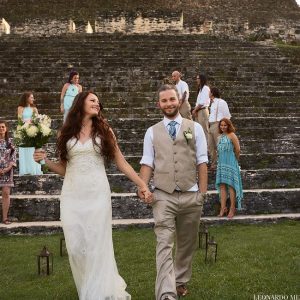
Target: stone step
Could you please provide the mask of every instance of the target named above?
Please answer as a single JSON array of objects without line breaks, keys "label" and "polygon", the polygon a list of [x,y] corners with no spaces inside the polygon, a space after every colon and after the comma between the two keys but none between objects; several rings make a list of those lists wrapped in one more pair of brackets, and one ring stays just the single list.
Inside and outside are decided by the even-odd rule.
[{"label": "stone step", "polygon": [[[266,140],[262,139],[251,139],[251,140],[246,137],[242,137],[240,140],[241,150],[244,153],[250,154],[258,152],[273,152],[277,151],[282,152],[294,152],[299,150],[300,144],[300,138],[291,139],[285,138],[287,139],[270,139]],[[127,155],[131,155],[142,154],[143,150],[143,141],[140,137],[136,135],[131,135],[137,139],[139,139],[134,141],[130,140],[131,141],[125,140],[119,140],[119,146],[122,152],[123,152]]]},{"label": "stone step", "polygon": [[[249,215],[256,214],[293,213],[300,213],[300,203],[299,199],[300,193],[300,187],[293,189],[268,189],[244,190],[244,197],[241,214]],[[10,215],[20,221],[55,221],[59,220],[60,213],[59,204],[59,197],[52,195],[44,196],[30,195],[12,195],[11,200]],[[151,206],[143,204],[134,193],[112,194],[112,210],[113,218],[120,219],[137,219],[152,218],[152,211]],[[219,210],[219,201],[216,191],[210,191],[208,199],[204,206],[204,216],[216,216]]]},{"label": "stone step", "polygon": [[[270,153],[263,152],[265,153],[258,153],[248,154],[242,153],[240,157],[240,163],[242,170],[248,171],[249,170],[255,170],[259,171],[261,169],[272,169],[276,172],[276,169],[300,169],[300,162],[299,158],[300,152],[288,153],[282,153],[278,152]],[[140,170],[140,164],[141,156],[125,156],[126,159],[137,172]],[[119,173],[115,166],[115,164],[110,164],[107,170],[107,174],[112,174]]]},{"label": "stone step", "polygon": [[[257,172],[264,171],[261,169],[272,170],[275,172],[281,172],[300,169],[300,162],[299,157],[300,153],[296,152],[292,153],[261,153],[245,154],[241,154],[240,159],[240,164],[242,171],[246,172],[256,170]],[[125,156],[125,158],[135,170],[138,173],[140,169],[140,164],[141,156],[130,155],[132,156]],[[118,174],[119,172],[114,163],[111,163],[107,168],[107,174]],[[18,166],[15,170],[16,176],[18,176]],[[284,184],[288,186],[288,182]],[[50,171],[48,174],[52,174]],[[22,178],[25,179],[26,177]]]},{"label": "stone step", "polygon": [[[226,100],[232,113],[270,113],[298,113],[300,108],[299,97],[294,99],[294,101],[287,100],[285,97],[277,99],[267,99],[263,98],[253,99],[249,97],[243,97],[238,99],[235,97],[231,97]],[[125,92],[121,95],[108,93],[99,97],[106,111],[113,111],[123,113],[125,115],[128,110],[132,111],[155,110],[157,107],[157,102],[155,92],[145,93],[140,96],[136,96],[136,93],[129,92]],[[60,103],[58,94],[53,98],[50,94],[50,98],[38,99],[36,103],[38,110],[48,114],[57,114],[59,111]],[[10,99],[1,97],[0,100],[3,105],[1,112],[1,116],[7,113],[11,115],[15,115],[18,104],[18,99]],[[191,106],[194,107],[196,95],[191,93],[190,102]]]},{"label": "stone step", "polygon": [[[293,138],[286,137],[285,139],[267,139],[269,140],[261,139],[250,139],[246,137],[242,137],[240,140],[241,149],[242,153],[247,154],[253,154],[258,152],[260,153],[269,152],[273,153],[277,151],[280,153],[291,153],[299,151],[300,141],[299,137]],[[138,135],[133,132],[129,140],[123,140],[119,139],[118,142],[119,147],[124,155],[128,156],[137,155],[142,156],[143,150],[143,139],[144,135]],[[50,142],[44,148],[47,152],[49,157],[51,158],[55,157],[56,148],[56,144]]]},{"label": "stone step", "polygon": [[[214,217],[206,217],[204,216],[200,219],[207,225],[214,226],[212,225],[233,224],[250,224],[273,223],[277,223],[281,221],[290,220],[300,220],[300,213],[290,213],[286,214],[281,214],[253,215],[236,215],[233,219]],[[62,225],[60,221],[46,221],[40,222],[15,222],[8,225],[0,224],[0,235],[13,235],[28,234],[32,235],[37,234],[43,234],[62,233]],[[154,219],[151,218],[147,219],[112,219],[112,228],[152,228],[154,225]]]},{"label": "stone step", "polygon": [[[299,127],[300,117],[290,117],[286,116],[276,117],[247,117],[249,116],[237,117],[233,116],[232,120],[234,124],[237,128],[253,128],[253,124],[255,124],[255,127],[262,128],[276,128],[285,127],[290,128],[295,127]],[[132,129],[137,128],[146,131],[147,128],[162,120],[161,116],[157,115],[156,117],[150,118],[138,118],[140,119],[132,118],[114,118],[108,119],[109,124],[111,125],[113,129],[121,128],[124,129]],[[52,119],[52,129],[59,129],[62,125],[62,119]],[[17,124],[16,119],[7,119],[9,124],[10,128],[15,128]]]},{"label": "stone step", "polygon": [[[110,116],[126,117],[130,114],[135,114],[137,118],[140,116],[155,115],[160,115],[160,110],[157,106],[157,102],[153,100],[147,101],[143,98],[143,102],[133,103],[131,107],[126,106],[122,103],[117,100],[114,101],[114,107],[111,102],[108,107],[107,102],[102,101],[105,106],[104,111],[103,111],[105,115]],[[234,102],[230,101],[228,104],[230,109],[231,114],[237,117],[244,116],[245,114],[249,117],[258,116],[280,117],[284,114],[288,114],[290,116],[300,116],[300,105],[286,106],[261,107],[245,106],[244,107],[236,106]],[[60,109],[60,102],[58,101],[55,103],[38,103],[37,108],[39,112],[44,114],[51,115],[53,119],[61,116]],[[1,115],[6,116],[6,118],[12,118],[16,117],[16,103],[12,103],[10,104],[6,104],[1,110]],[[190,103],[193,109],[195,105],[191,99]]]},{"label": "stone step", "polygon": [[[146,61],[156,57],[156,61],[161,62],[164,66],[168,63],[175,63],[179,61],[193,59],[191,58],[205,59],[205,64],[212,68],[217,68],[222,66],[232,67],[228,71],[236,71],[233,67],[240,66],[239,71],[244,69],[250,69],[260,64],[263,66],[270,66],[271,70],[262,70],[262,74],[275,70],[274,69],[287,71],[284,68],[291,65],[289,59],[278,55],[263,55],[255,60],[251,57],[253,53],[250,48],[249,52],[240,53],[236,56],[231,55],[226,58],[218,56],[224,54],[224,50],[211,49],[211,56],[204,55],[199,51],[193,51],[181,45],[177,50],[176,57],[172,56],[167,57],[159,54],[165,54],[165,49],[157,49],[152,45],[146,45],[140,52],[135,49],[129,50],[117,49],[119,50],[104,49],[98,50],[95,46],[92,53],[84,52],[81,50],[68,49],[66,45],[57,50],[52,48],[47,54],[30,50],[26,51],[22,50],[22,56],[15,55],[7,52],[0,53],[0,56],[5,57],[8,63],[14,68],[23,67],[26,63],[36,65],[41,71],[45,72],[42,68],[43,64],[52,67],[64,68],[64,62],[70,60],[70,53],[76,57],[80,57],[80,66],[83,67],[89,66],[93,60],[98,64],[109,67],[108,63],[119,64],[123,59],[127,59],[119,66],[139,65]],[[1,64],[6,72],[7,64]],[[60,56],[57,56],[57,52],[53,51],[60,51]],[[188,50],[189,57],[184,56]],[[290,71],[294,71],[294,67]],[[20,49],[15,50],[20,52]],[[55,72],[54,70],[49,72]]]},{"label": "stone step", "polygon": [[[300,187],[300,169],[280,169],[276,170],[272,169],[249,170],[241,170],[242,180],[244,189],[251,189],[294,188]],[[61,190],[63,181],[63,177],[51,173],[38,176],[29,175],[23,176],[15,175],[14,178],[15,187],[12,189],[12,193],[16,195],[57,195],[61,193]],[[121,174],[117,171],[116,173],[107,173],[108,178],[112,192],[117,193],[136,192],[136,187],[125,175]],[[216,172],[212,171],[208,171],[208,190],[215,190],[215,180]],[[137,173],[140,168],[138,164],[137,169]]]}]

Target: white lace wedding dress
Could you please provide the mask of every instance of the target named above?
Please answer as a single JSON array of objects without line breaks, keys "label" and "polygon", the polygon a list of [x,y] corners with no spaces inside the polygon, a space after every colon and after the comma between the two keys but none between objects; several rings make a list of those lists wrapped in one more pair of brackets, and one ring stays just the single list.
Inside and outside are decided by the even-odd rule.
[{"label": "white lace wedding dress", "polygon": [[110,188],[106,174],[103,157],[95,151],[91,138],[83,144],[82,144],[74,138],[69,141],[67,145],[68,151],[68,162],[61,195],[61,219],[72,272],[80,300],[131,300],[130,295],[125,291],[126,287],[124,280],[120,277],[115,260],[112,239],[112,218],[111,197]]}]

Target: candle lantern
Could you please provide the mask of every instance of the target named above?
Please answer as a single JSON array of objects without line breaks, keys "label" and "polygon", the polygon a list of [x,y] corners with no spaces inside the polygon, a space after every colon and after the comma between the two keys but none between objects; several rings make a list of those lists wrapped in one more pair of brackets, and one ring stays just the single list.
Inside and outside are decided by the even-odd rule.
[{"label": "candle lantern", "polygon": [[63,237],[61,238],[60,239],[60,255],[62,258],[63,254],[63,245],[65,242],[65,238]]},{"label": "candle lantern", "polygon": [[201,225],[200,223],[200,228],[198,233],[199,241],[199,248],[202,249],[206,248],[207,246],[209,235],[208,229],[206,225],[203,222]]},{"label": "candle lantern", "polygon": [[40,275],[50,275],[50,273],[53,273],[53,257],[52,253],[50,253],[46,247],[45,245],[39,255],[37,255],[38,273]]},{"label": "candle lantern", "polygon": [[217,243],[218,242],[214,241],[214,237],[213,236],[208,240],[206,248],[205,260],[205,263],[210,262],[216,262],[217,256]]}]

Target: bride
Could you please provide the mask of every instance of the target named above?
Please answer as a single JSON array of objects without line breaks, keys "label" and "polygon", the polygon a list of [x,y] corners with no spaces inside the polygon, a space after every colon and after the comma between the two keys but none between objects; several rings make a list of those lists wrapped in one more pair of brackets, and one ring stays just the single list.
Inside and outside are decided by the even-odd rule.
[{"label": "bride", "polygon": [[112,239],[112,220],[111,193],[105,170],[104,161],[114,161],[119,169],[123,173],[138,186],[138,190],[142,193],[143,200],[147,203],[152,202],[152,195],[145,184],[138,176],[133,169],[127,162],[120,151],[112,130],[103,117],[98,98],[93,92],[81,92],[76,97],[59,136],[57,143],[57,150],[59,157],[59,162],[53,162],[46,157],[46,152],[42,150],[34,152],[34,160],[39,161],[44,159],[49,169],[60,175],[65,176],[62,189],[60,206],[61,212],[61,220],[72,272],[80,300],[128,300],[132,298],[125,290],[127,286],[118,273],[117,266],[115,260]]}]

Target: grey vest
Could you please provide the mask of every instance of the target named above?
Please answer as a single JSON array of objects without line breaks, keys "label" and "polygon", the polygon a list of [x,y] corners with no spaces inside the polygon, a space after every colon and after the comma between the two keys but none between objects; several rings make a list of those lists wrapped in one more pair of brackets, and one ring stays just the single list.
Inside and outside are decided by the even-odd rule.
[{"label": "grey vest", "polygon": [[[188,190],[197,183],[197,174],[196,151],[195,141],[194,122],[187,119],[183,119],[179,133],[174,141],[170,137],[168,132],[162,121],[153,126],[153,143],[155,156],[154,159],[154,183],[155,187],[169,193],[173,193],[177,185],[183,192]],[[192,139],[188,140],[185,138],[184,131],[187,131],[189,128],[192,132]]]}]

